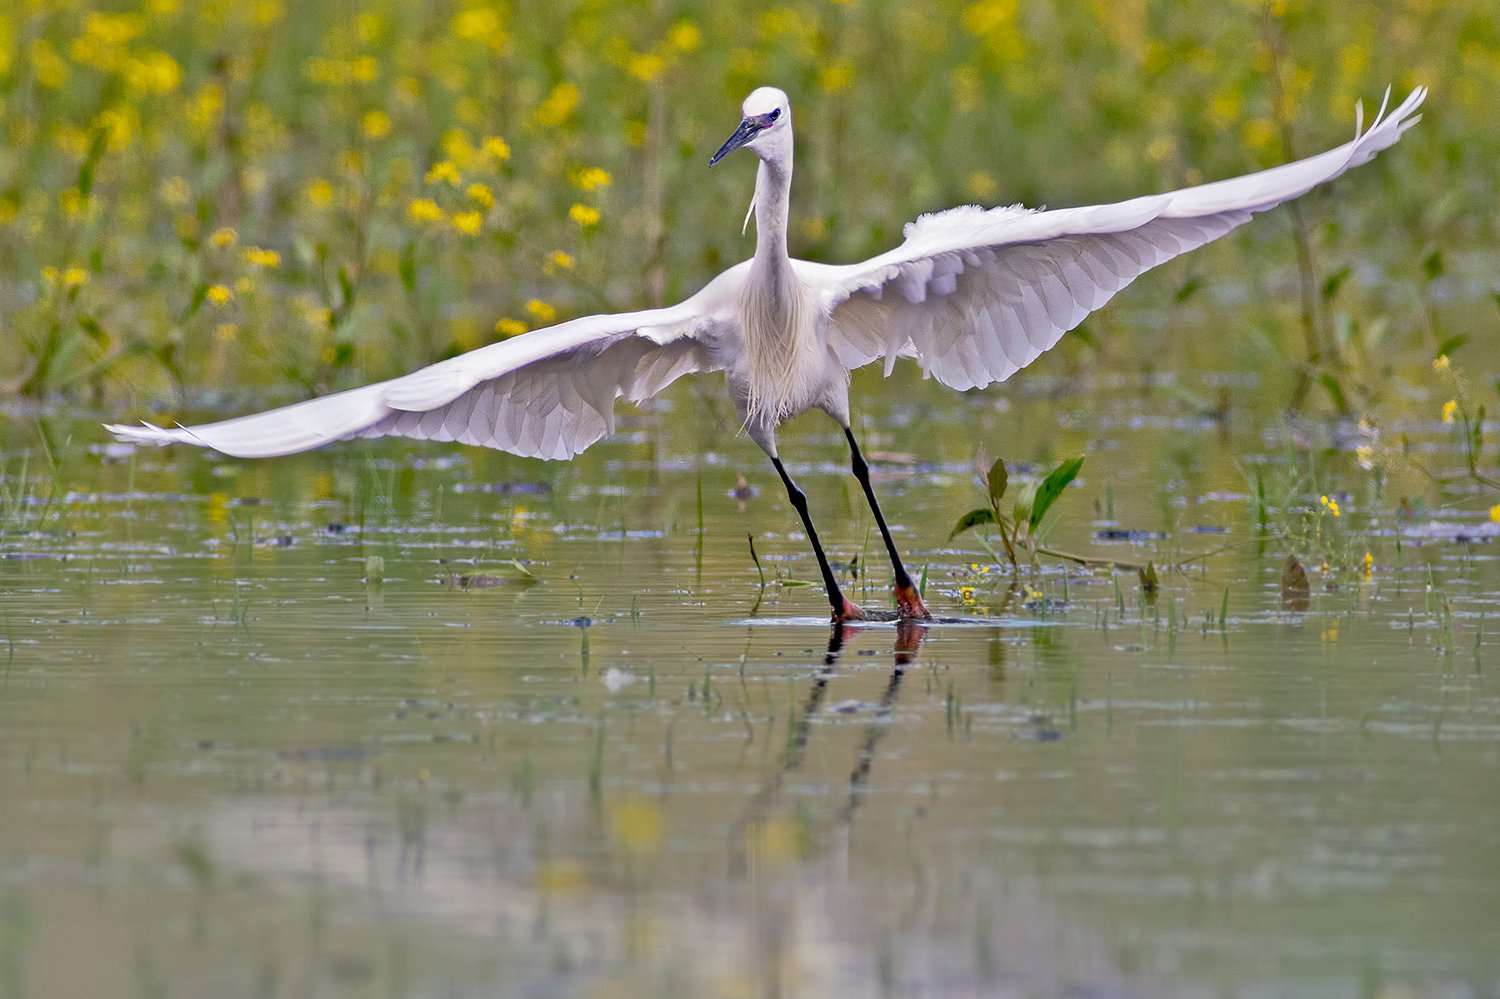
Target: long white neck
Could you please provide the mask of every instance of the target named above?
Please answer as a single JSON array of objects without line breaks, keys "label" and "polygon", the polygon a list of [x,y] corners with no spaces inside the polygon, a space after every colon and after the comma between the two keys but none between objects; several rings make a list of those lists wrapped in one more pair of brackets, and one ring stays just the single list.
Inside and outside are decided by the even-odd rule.
[{"label": "long white neck", "polygon": [[761,162],[757,176],[755,200],[757,227],[756,250],[742,294],[741,309],[748,416],[755,421],[774,423],[800,412],[810,394],[808,382],[820,369],[805,360],[816,345],[816,319],[810,298],[801,286],[792,267],[786,242],[791,178],[791,151],[789,135],[785,146]]},{"label": "long white neck", "polygon": [[787,244],[787,231],[792,170],[791,143],[788,135],[785,153],[760,162],[758,170],[755,191],[755,206],[757,238],[754,268],[759,269],[770,267],[778,272],[789,259]]}]

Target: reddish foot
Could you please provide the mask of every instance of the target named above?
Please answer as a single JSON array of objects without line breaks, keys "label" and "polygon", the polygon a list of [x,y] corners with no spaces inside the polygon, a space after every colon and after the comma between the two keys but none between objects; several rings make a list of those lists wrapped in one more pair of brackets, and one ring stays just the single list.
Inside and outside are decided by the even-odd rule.
[{"label": "reddish foot", "polygon": [[915,586],[896,586],[895,595],[901,619],[930,619],[931,617]]},{"label": "reddish foot", "polygon": [[842,609],[834,613],[833,619],[837,622],[855,622],[864,621],[868,619],[864,611],[845,596],[842,600]]}]

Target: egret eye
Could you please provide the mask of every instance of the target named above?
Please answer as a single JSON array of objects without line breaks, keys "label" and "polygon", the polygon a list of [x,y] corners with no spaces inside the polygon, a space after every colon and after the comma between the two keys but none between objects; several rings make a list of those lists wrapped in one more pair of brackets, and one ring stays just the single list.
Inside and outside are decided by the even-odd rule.
[{"label": "egret eye", "polygon": [[773,108],[768,115],[768,121],[773,122],[778,119],[781,113],[781,108]]}]

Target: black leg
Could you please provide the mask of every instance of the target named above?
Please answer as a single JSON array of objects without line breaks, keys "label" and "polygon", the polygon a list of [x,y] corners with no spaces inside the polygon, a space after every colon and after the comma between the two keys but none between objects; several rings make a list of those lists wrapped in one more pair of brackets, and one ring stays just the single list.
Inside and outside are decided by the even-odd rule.
[{"label": "black leg", "polygon": [[852,470],[860,484],[879,528],[892,565],[897,599],[904,616],[912,616],[925,618],[929,616],[903,563],[882,513],[869,478],[868,466],[860,450],[851,428],[845,426],[844,430],[851,453]]},{"label": "black leg", "polygon": [[823,550],[813,524],[804,494],[788,474],[779,458],[772,457],[772,463],[785,485],[789,499],[801,518],[810,543],[816,555],[834,618],[839,621],[860,614],[858,608],[845,599]]}]

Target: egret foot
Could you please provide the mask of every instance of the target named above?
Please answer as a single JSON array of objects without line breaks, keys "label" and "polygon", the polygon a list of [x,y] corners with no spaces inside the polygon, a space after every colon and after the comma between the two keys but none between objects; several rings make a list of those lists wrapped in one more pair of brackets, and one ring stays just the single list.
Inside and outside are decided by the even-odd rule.
[{"label": "egret foot", "polygon": [[870,620],[869,615],[856,604],[851,601],[846,597],[842,597],[842,607],[834,612],[833,621],[837,624],[866,621]]},{"label": "egret foot", "polygon": [[930,620],[931,616],[915,586],[909,584],[904,586],[897,586],[894,592],[899,611],[900,620],[911,619]]}]

